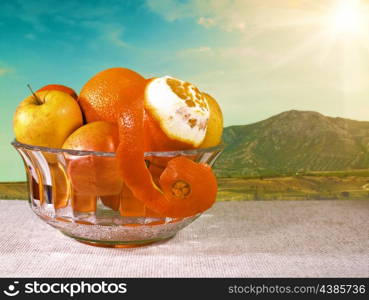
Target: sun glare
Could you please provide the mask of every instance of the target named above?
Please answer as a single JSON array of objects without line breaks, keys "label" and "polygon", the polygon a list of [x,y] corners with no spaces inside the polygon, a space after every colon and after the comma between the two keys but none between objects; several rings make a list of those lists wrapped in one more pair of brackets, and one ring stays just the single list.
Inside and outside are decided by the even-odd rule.
[{"label": "sun glare", "polygon": [[330,17],[330,24],[331,30],[334,35],[339,35],[352,36],[359,35],[364,31],[363,24],[363,18],[360,5],[360,1],[356,0],[340,0],[337,6],[332,13]]},{"label": "sun glare", "polygon": [[290,49],[273,64],[274,68],[279,68],[290,63],[292,65],[300,58],[310,55],[318,67],[327,67],[334,71],[334,76],[338,76],[336,87],[347,97],[352,93],[360,92],[367,87],[369,42],[369,0],[328,0],[326,1],[317,1],[325,4],[317,4],[315,12],[307,11],[305,15],[302,13],[299,19],[283,23],[286,27],[310,28],[310,32],[306,31],[302,36],[300,43]]}]

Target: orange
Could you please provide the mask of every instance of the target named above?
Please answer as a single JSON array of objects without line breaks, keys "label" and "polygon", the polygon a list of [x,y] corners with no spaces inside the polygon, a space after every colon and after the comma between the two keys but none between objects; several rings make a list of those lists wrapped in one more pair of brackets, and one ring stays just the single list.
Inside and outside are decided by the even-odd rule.
[{"label": "orange", "polygon": [[162,130],[158,121],[146,110],[144,110],[144,129],[143,133],[145,138],[144,139],[144,151],[170,151],[190,149],[194,148],[193,145],[178,140],[172,139],[166,135],[164,131]]},{"label": "orange", "polygon": [[[120,192],[122,187],[122,180],[119,174],[116,157],[110,157],[91,155],[86,155],[82,156],[66,154],[68,173],[74,190],[80,195],[97,195],[99,196],[116,194]],[[118,129],[116,125],[112,123],[103,121],[95,121],[87,124],[79,128],[70,135],[63,144],[63,149],[68,149],[84,151],[114,152],[118,146],[119,142],[118,135]]]},{"label": "orange", "polygon": [[99,73],[94,76],[83,86],[78,99],[87,122],[91,122],[100,120],[112,122],[116,123],[117,121],[119,112],[123,102],[122,99],[129,98],[136,98],[142,94],[143,92],[146,81],[141,75],[131,70],[124,68],[110,68]]},{"label": "orange", "polygon": [[199,148],[204,148],[211,147],[215,146],[221,143],[222,136],[223,130],[223,117],[222,112],[219,105],[215,99],[211,96],[209,94],[203,93],[207,101],[210,111],[210,117],[208,123],[206,134],[205,138]]},{"label": "orange", "polygon": [[77,100],[78,97],[75,91],[71,88],[63,85],[57,84],[50,84],[45,86],[44,86],[38,90],[37,91],[37,92],[49,90],[56,90],[64,92],[68,94],[73,97],[73,98]]},{"label": "orange", "polygon": [[206,134],[207,125],[210,115],[209,107],[205,96],[197,87],[190,83],[168,76],[153,78],[147,84],[144,93],[145,121],[145,131],[149,133],[144,135],[151,141],[152,146],[157,150],[174,150],[196,148],[200,146],[204,139]]}]

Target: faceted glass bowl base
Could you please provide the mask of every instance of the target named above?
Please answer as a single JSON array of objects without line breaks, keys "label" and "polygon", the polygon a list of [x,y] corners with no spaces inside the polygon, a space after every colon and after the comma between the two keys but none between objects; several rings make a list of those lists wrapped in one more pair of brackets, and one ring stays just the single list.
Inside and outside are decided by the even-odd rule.
[{"label": "faceted glass bowl base", "polygon": [[[200,214],[185,218],[171,218],[161,215],[145,206],[143,202],[135,198],[128,188],[122,183],[114,170],[118,170],[115,153],[68,150],[40,147],[24,144],[14,141],[13,145],[21,156],[24,163],[28,181],[29,203],[33,212],[48,224],[70,237],[85,244],[96,246],[120,248],[125,247],[136,247],[170,239],[179,231],[195,220]],[[154,181],[159,178],[166,165],[173,157],[184,156],[197,162],[205,163],[212,166],[222,150],[222,146],[203,149],[163,152],[153,152],[145,153],[145,161]]]},{"label": "faceted glass bowl base", "polygon": [[92,214],[77,214],[71,218],[67,218],[66,214],[62,217],[55,217],[50,214],[50,209],[41,206],[31,206],[31,209],[43,220],[48,224],[57,229],[63,234],[87,245],[103,247],[116,248],[138,247],[170,239],[180,230],[195,220],[200,214],[190,217],[180,219],[166,218],[132,217],[123,217],[111,212],[109,208],[105,208],[98,200],[98,211],[101,213],[105,211],[104,217],[97,217]]},{"label": "faceted glass bowl base", "polygon": [[149,240],[131,241],[122,242],[120,241],[100,241],[92,240],[77,238],[66,233],[62,232],[65,235],[72,238],[81,243],[84,244],[91,246],[97,247],[112,248],[133,248],[146,246],[150,245],[154,243],[164,242],[174,237],[174,235],[167,238],[158,238]]}]

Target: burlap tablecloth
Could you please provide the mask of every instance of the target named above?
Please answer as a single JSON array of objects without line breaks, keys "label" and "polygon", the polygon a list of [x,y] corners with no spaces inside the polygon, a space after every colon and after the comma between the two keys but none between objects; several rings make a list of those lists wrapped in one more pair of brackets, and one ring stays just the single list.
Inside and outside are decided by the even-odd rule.
[{"label": "burlap tablecloth", "polygon": [[197,220],[177,234],[173,239],[163,243],[132,249],[111,249],[88,246],[77,242],[63,235],[39,219],[33,214],[26,201],[0,200],[0,216],[1,220],[0,237],[0,277],[7,277],[350,277],[369,276],[369,201],[273,201],[227,202],[217,203]]}]

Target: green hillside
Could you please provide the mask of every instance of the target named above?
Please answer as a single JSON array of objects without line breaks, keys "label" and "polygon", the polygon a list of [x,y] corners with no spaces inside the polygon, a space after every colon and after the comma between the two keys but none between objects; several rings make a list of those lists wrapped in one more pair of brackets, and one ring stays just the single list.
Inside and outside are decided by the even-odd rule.
[{"label": "green hillside", "polygon": [[223,177],[283,176],[292,175],[298,173],[306,173],[314,171],[344,171],[362,169],[369,169],[369,122],[349,120],[349,119],[327,117],[316,112],[291,110],[282,113],[260,122],[248,125],[232,126],[225,128],[223,138],[226,148],[216,163],[215,167],[217,175]]}]

